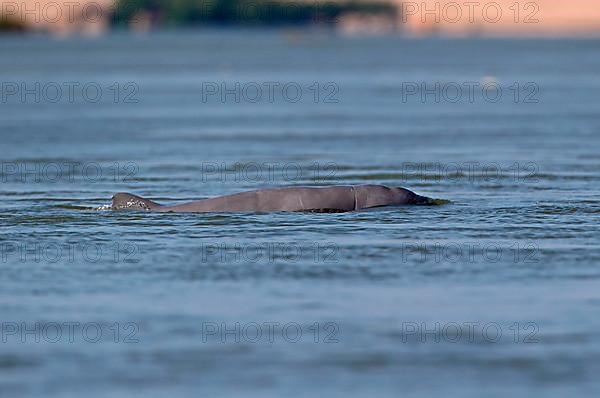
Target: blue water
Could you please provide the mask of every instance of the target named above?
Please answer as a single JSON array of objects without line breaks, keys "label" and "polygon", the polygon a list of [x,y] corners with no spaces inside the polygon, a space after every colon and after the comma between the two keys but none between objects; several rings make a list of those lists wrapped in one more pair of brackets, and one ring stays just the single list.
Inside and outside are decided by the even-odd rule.
[{"label": "blue water", "polygon": [[[95,38],[1,37],[0,46],[1,105],[0,266],[0,393],[4,396],[162,397],[167,395],[272,396],[551,397],[598,396],[600,363],[600,228],[600,97],[600,42],[593,40],[410,40],[397,37],[346,37],[317,32],[198,31],[132,36],[118,34]],[[168,204],[265,187],[363,183],[401,186],[451,203],[340,214],[154,214],[106,211],[112,194],[126,190]],[[495,101],[489,87],[502,89],[502,96]],[[471,99],[465,84],[479,84]],[[255,100],[257,85],[263,89],[261,99]],[[266,84],[276,87],[271,99]],[[455,101],[457,86],[465,89]]]}]

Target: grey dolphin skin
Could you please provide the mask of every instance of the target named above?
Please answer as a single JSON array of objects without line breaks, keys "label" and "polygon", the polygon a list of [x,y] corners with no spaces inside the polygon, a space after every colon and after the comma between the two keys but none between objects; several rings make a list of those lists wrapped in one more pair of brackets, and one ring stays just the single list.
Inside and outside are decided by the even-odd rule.
[{"label": "grey dolphin skin", "polygon": [[295,187],[255,190],[226,196],[201,200],[189,203],[171,206],[164,206],[138,196],[126,193],[119,193],[113,196],[112,210],[144,210],[156,212],[194,212],[198,213],[225,212],[345,212],[377,207],[417,204],[429,204],[432,199],[420,196],[406,189],[398,187],[388,187],[380,185],[357,185],[355,186]]}]

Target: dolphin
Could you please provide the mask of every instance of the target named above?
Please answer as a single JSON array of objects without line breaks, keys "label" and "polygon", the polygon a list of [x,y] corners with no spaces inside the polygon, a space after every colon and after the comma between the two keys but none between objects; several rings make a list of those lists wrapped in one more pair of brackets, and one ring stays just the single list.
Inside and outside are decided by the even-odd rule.
[{"label": "dolphin", "polygon": [[404,188],[379,185],[357,185],[353,186],[299,187],[274,188],[257,190],[201,200],[189,203],[170,206],[161,205],[150,200],[128,193],[118,193],[112,197],[112,210],[143,210],[157,212],[186,212],[191,213],[234,212],[238,213],[251,212],[346,212],[385,206],[432,204],[432,199],[418,195]]}]

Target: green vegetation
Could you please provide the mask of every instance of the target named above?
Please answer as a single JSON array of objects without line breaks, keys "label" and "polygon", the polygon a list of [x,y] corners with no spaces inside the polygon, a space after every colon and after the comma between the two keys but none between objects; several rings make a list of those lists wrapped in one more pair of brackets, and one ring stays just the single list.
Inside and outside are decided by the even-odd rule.
[{"label": "green vegetation", "polygon": [[206,24],[219,25],[251,25],[270,26],[318,24],[327,25],[333,24],[340,15],[348,12],[393,14],[397,11],[392,4],[384,2],[371,2],[367,3],[354,1],[344,2],[311,2],[256,0],[118,0],[112,20],[113,25],[125,25],[139,16],[144,14],[154,24],[160,25],[185,26]]},{"label": "green vegetation", "polygon": [[24,24],[19,21],[12,19],[6,17],[0,16],[0,32],[22,32],[26,30]]}]

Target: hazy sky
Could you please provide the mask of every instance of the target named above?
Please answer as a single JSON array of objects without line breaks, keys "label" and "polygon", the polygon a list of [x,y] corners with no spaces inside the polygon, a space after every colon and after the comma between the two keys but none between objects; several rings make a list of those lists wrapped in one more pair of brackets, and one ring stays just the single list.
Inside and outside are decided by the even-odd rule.
[{"label": "hazy sky", "polygon": [[559,33],[572,33],[594,31],[600,31],[600,0],[538,0],[534,1],[500,0],[418,0],[414,1],[405,1],[403,6],[411,29],[416,33],[430,30],[437,16],[440,21],[437,27],[443,31],[450,32],[480,31],[485,32],[509,33],[527,32],[544,34]]}]

